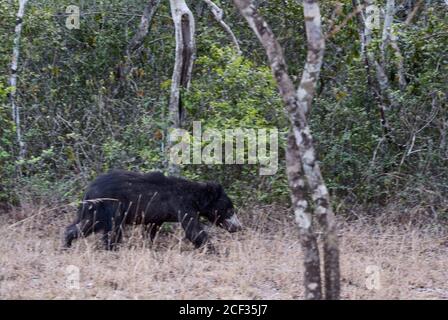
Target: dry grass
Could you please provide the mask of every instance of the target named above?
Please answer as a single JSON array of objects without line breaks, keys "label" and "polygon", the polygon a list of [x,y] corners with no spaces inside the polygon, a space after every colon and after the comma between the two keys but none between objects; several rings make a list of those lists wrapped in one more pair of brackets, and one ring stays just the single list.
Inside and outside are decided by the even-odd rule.
[{"label": "dry grass", "polygon": [[[6,215],[0,215],[0,299],[245,299],[299,299],[303,297],[302,281],[303,275],[302,260],[297,231],[285,209],[274,207],[259,207],[248,210],[243,216],[246,228],[243,232],[232,234],[214,228],[210,230],[219,254],[207,254],[193,249],[183,240],[182,230],[176,229],[160,234],[154,246],[144,242],[135,228],[128,230],[123,247],[118,252],[107,252],[100,249],[94,237],[77,241],[71,250],[65,251],[60,249],[61,228],[68,224],[70,215],[62,214],[58,208],[42,208],[22,209]],[[344,299],[448,299],[448,238],[442,228],[429,227],[425,230],[408,227],[385,227],[373,222],[343,222],[341,226],[342,295]],[[370,264],[379,269],[379,289],[368,290],[366,281],[370,276],[365,270]],[[80,274],[79,289],[68,287],[67,280],[70,270],[69,266],[78,266]]]}]

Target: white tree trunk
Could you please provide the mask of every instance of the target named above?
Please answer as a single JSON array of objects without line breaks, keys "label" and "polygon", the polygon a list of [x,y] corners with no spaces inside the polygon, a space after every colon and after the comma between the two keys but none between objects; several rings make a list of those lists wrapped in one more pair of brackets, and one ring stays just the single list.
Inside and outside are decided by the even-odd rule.
[{"label": "white tree trunk", "polygon": [[380,48],[381,54],[381,58],[383,62],[385,61],[386,47],[389,43],[391,40],[391,31],[393,22],[393,18],[395,11],[395,0],[387,0],[385,13],[384,17],[384,21],[382,35],[382,40]]},{"label": "white tree trunk", "polygon": [[397,38],[393,30],[393,20],[395,13],[395,0],[387,0],[384,21],[381,46],[380,48],[381,52],[381,56],[382,68],[384,71],[386,68],[386,52],[388,44],[394,50],[396,58],[395,62],[397,70],[399,86],[400,90],[403,91],[407,84],[405,77],[404,64],[404,59],[400,49],[397,42]]},{"label": "white tree trunk", "polygon": [[[368,81],[373,91],[373,95],[377,101],[381,124],[385,136],[388,142],[392,142],[392,139],[390,135],[390,131],[386,115],[387,108],[386,103],[388,97],[389,83],[388,79],[381,64],[376,60],[374,52],[368,47],[372,41],[372,29],[373,25],[370,22],[374,20],[372,16],[375,12],[366,10],[366,13],[361,13],[361,19],[362,25],[360,33],[361,35],[361,53],[364,58]],[[365,0],[368,9],[368,7],[374,4],[374,0]],[[375,79],[372,79],[371,74],[371,69],[374,69]]]},{"label": "white tree trunk", "polygon": [[[371,10],[366,12],[366,15],[364,19],[364,31],[365,41],[364,45],[366,52],[367,58],[371,67],[374,67],[376,72],[375,73],[377,82],[378,82],[381,93],[379,93],[386,98],[389,88],[389,81],[384,70],[383,65],[378,62],[375,57],[374,51],[369,49],[369,46],[372,41],[372,37],[373,25],[371,22],[375,20],[373,16],[375,13],[375,11]],[[366,0],[366,2],[369,6],[374,4],[374,0]],[[385,107],[383,103],[383,107]]]},{"label": "white tree trunk", "polygon": [[392,33],[391,35],[390,44],[394,51],[395,51],[396,59],[396,64],[398,76],[399,83],[399,87],[402,92],[407,87],[407,82],[405,77],[404,58],[398,45],[396,36]]},{"label": "white tree trunk", "polygon": [[213,14],[216,20],[229,35],[236,49],[238,54],[240,55],[241,53],[240,47],[237,39],[230,27],[224,22],[223,17],[223,10],[210,0],[204,0],[209,7]]},{"label": "white tree trunk", "polygon": [[291,122],[291,128],[288,140],[286,159],[287,163],[287,171],[291,194],[292,205],[300,231],[302,247],[304,251],[305,277],[305,295],[307,299],[318,299],[322,297],[319,254],[316,238],[313,229],[312,209],[307,200],[307,195],[311,196],[315,206],[314,212],[324,230],[324,261],[326,289],[325,298],[330,299],[339,299],[339,254],[335,223],[328,192],[317,161],[314,145],[307,118],[307,114],[311,105],[322,62],[324,47],[324,39],[321,29],[321,18],[317,0],[303,0],[308,46],[307,61],[300,85],[297,92],[288,74],[282,48],[267,23],[258,13],[255,7],[250,0],[234,0],[235,4],[257,36],[266,51],[270,65]]},{"label": "white tree trunk", "polygon": [[26,5],[28,0],[19,0],[19,8],[16,17],[15,35],[13,45],[12,63],[11,63],[9,84],[12,88],[10,95],[10,99],[12,111],[12,117],[16,127],[16,137],[19,148],[19,159],[23,159],[25,155],[25,145],[22,139],[19,106],[16,99],[17,83],[18,68],[20,52],[20,45],[21,35],[23,24],[23,19]]},{"label": "white tree trunk", "polygon": [[[181,128],[185,115],[181,100],[181,91],[189,88],[196,51],[195,40],[195,21],[192,13],[184,0],[170,0],[171,12],[174,24],[175,30],[176,49],[175,56],[175,61],[172,78],[169,106],[169,113],[170,129]],[[170,161],[168,169],[171,174],[179,174],[179,167],[175,165]],[[168,140],[168,159],[170,154],[171,142]]]},{"label": "white tree trunk", "polygon": [[[315,211],[316,217],[324,232],[324,263],[325,285],[325,299],[339,299],[340,291],[340,279],[339,254],[336,222],[330,201],[330,197],[319,167],[314,147],[311,144],[307,152],[305,149],[302,156],[302,165],[311,193],[312,198],[316,206]],[[304,0],[303,2],[306,32],[307,37],[307,59],[300,83],[297,91],[297,95],[299,103],[299,108],[305,111],[305,117],[307,117],[311,108],[313,99],[321,68],[325,49],[325,42],[321,25],[321,16],[318,4],[316,0]],[[298,143],[304,134],[298,128],[293,131]],[[310,143],[312,143],[312,138],[310,134]],[[305,128],[309,130],[307,123]],[[296,121],[299,120],[297,116]],[[300,153],[300,146],[298,145]]]}]

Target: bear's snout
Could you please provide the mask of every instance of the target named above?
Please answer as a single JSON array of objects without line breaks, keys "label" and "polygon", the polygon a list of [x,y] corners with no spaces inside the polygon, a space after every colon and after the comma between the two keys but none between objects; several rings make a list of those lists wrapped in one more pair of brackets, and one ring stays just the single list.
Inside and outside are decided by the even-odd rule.
[{"label": "bear's snout", "polygon": [[242,225],[238,218],[237,218],[236,214],[233,214],[230,218],[223,220],[222,225],[225,230],[232,233],[238,231],[242,229]]}]

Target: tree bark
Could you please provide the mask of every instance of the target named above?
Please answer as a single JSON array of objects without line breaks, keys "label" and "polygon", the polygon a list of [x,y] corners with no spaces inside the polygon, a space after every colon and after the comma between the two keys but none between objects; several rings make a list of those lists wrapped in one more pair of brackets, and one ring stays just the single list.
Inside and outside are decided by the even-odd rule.
[{"label": "tree bark", "polygon": [[12,113],[12,118],[15,124],[16,130],[16,138],[19,150],[19,160],[24,158],[26,150],[24,141],[22,139],[21,127],[20,112],[20,108],[17,102],[16,96],[17,88],[17,84],[18,68],[20,53],[20,45],[21,35],[23,24],[23,19],[27,2],[29,0],[19,0],[19,8],[16,17],[15,35],[13,43],[12,64],[11,62],[9,84],[12,89],[9,96],[11,105]]},{"label": "tree bark", "polygon": [[382,36],[382,40],[380,48],[382,62],[384,68],[386,50],[386,46],[390,43],[391,39],[391,31],[393,22],[393,18],[395,11],[395,0],[387,0],[386,5],[383,28]]},{"label": "tree bark", "polygon": [[[315,151],[312,142],[312,137],[309,133],[309,149],[304,151],[302,158],[304,172],[311,190],[313,200],[315,204],[315,213],[318,221],[323,229],[324,235],[324,263],[325,285],[325,299],[339,299],[340,293],[340,275],[338,242],[336,221],[331,206],[330,197],[319,167]],[[303,0],[308,52],[307,50],[307,59],[299,87],[298,86],[297,95],[299,103],[299,108],[305,111],[305,128],[309,130],[306,118],[312,105],[312,101],[315,94],[316,87],[319,77],[325,49],[325,40],[322,31],[321,20],[321,16],[317,0]],[[296,132],[296,139],[299,143],[299,132]]]},{"label": "tree bark", "polygon": [[[387,90],[389,89],[389,82],[383,69],[379,62],[375,59],[375,55],[369,47],[372,40],[372,28],[367,21],[371,21],[371,16],[374,12],[366,10],[366,14],[361,13],[360,27],[361,49],[361,55],[363,58],[367,75],[368,86],[371,87],[373,91],[373,96],[377,102],[380,117],[380,121],[385,138],[389,143],[393,142],[390,132],[390,130],[386,115]],[[373,0],[365,0],[367,7],[373,4]],[[372,77],[371,74],[373,67],[375,71],[375,78]]]},{"label": "tree bark", "polygon": [[[344,19],[340,24],[336,25],[335,26],[334,21],[332,18],[331,23],[331,24],[327,33],[325,37],[327,40],[329,39],[339,32],[342,28],[346,26],[348,22],[359,14],[365,9],[365,5],[357,5],[353,11],[344,18]],[[338,3],[341,5],[341,9],[340,10],[342,10],[342,5],[343,4]],[[337,10],[339,10],[338,7],[337,6]]]},{"label": "tree bark", "polygon": [[[383,109],[385,106],[385,101],[388,97],[388,91],[390,88],[389,81],[386,75],[383,65],[379,62],[377,60],[373,51],[369,47],[372,41],[372,31],[373,33],[372,25],[370,25],[369,21],[373,21],[372,15],[374,14],[374,11],[367,11],[365,18],[363,16],[365,44],[364,42],[365,51],[370,67],[374,67],[376,72],[375,73],[377,82],[379,86],[380,91],[381,99],[383,103]],[[366,2],[369,6],[374,4],[374,0],[366,0]]]},{"label": "tree bark", "polygon": [[288,136],[286,155],[286,166],[288,181],[291,192],[291,202],[297,225],[298,225],[301,245],[304,255],[304,277],[305,299],[312,300],[318,300],[322,299],[321,270],[320,254],[317,240],[313,224],[311,208],[307,200],[309,191],[304,178],[301,158],[293,132],[290,130]]},{"label": "tree bark", "polygon": [[161,0],[149,0],[147,4],[144,9],[139,26],[137,31],[129,43],[126,49],[126,54],[129,58],[133,52],[140,48],[143,43],[144,39],[148,33],[153,18],[157,10],[160,5]]},{"label": "tree bark", "polygon": [[396,66],[398,75],[399,87],[401,91],[404,91],[407,85],[407,80],[406,82],[404,63],[404,58],[398,45],[396,36],[392,33],[391,36],[391,40],[390,44],[392,48],[395,52],[396,58]]},{"label": "tree bark", "polygon": [[393,31],[393,20],[395,13],[395,0],[387,0],[385,13],[383,30],[381,48],[381,53],[382,69],[386,71],[386,52],[388,44],[394,50],[396,57],[396,65],[398,77],[399,87],[402,92],[407,84],[405,77],[404,64],[404,59],[400,49],[397,42],[397,38]]},{"label": "tree bark", "polygon": [[125,53],[124,62],[118,66],[118,73],[119,83],[113,90],[112,96],[116,96],[126,79],[132,68],[131,58],[143,46],[143,42],[149,31],[150,26],[154,15],[158,8],[160,4],[161,0],[149,0],[143,11],[140,23],[136,33],[128,44],[126,48]]},{"label": "tree bark", "polygon": [[[175,30],[176,49],[175,54],[175,61],[172,78],[169,106],[169,115],[170,129],[181,128],[183,120],[185,116],[181,100],[181,90],[185,90],[189,87],[191,79],[193,65],[196,53],[195,38],[195,21],[192,13],[184,0],[170,0],[171,12],[174,24]],[[168,170],[170,174],[179,175],[179,167],[169,161]],[[168,159],[172,144],[168,140]]]},{"label": "tree bark", "polygon": [[[266,51],[270,65],[283,101],[287,109],[291,125],[290,135],[288,139],[287,162],[287,170],[293,209],[299,226],[305,258],[305,293],[307,299],[318,299],[322,297],[317,245],[312,228],[312,214],[309,213],[311,209],[305,196],[307,182],[311,197],[315,205],[314,212],[325,233],[324,241],[325,299],[339,299],[339,254],[335,223],[328,192],[318,164],[311,133],[307,119],[314,93],[322,62],[324,47],[324,38],[322,34],[320,12],[316,0],[303,0],[308,47],[307,61],[297,93],[288,74],[282,48],[267,23],[258,13],[255,7],[250,0],[234,0],[235,4],[257,36]],[[307,179],[305,183],[302,175]]]},{"label": "tree bark", "polygon": [[204,1],[209,7],[213,14],[215,19],[221,26],[229,35],[236,49],[238,54],[240,55],[241,53],[240,47],[237,39],[230,27],[224,22],[223,17],[223,10],[210,0],[204,0]]},{"label": "tree bark", "polygon": [[415,16],[418,10],[423,2],[423,0],[418,0],[414,7],[407,17],[404,23],[406,25],[410,25],[410,24]]}]

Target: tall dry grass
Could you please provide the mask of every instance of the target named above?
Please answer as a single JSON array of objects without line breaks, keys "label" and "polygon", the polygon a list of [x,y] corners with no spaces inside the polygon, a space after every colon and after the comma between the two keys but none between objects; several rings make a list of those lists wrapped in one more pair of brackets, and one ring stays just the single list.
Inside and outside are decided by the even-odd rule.
[{"label": "tall dry grass", "polygon": [[[241,216],[246,226],[245,231],[231,235],[217,228],[211,228],[210,232],[219,254],[209,254],[193,249],[183,238],[182,230],[177,227],[170,231],[164,230],[158,237],[153,245],[142,239],[138,228],[127,228],[122,248],[115,252],[103,251],[98,242],[98,236],[77,240],[71,250],[61,250],[61,229],[70,222],[74,210],[66,208],[49,208],[44,206],[24,208],[0,216],[0,299],[299,299],[303,298],[302,280],[303,276],[302,259],[297,230],[291,217],[286,209],[279,207],[256,207],[246,210]],[[416,228],[409,226],[388,226],[374,221],[354,222],[341,222],[341,239],[342,299],[448,299],[448,240],[446,231],[439,227]],[[72,281],[79,269],[79,284]]]}]

